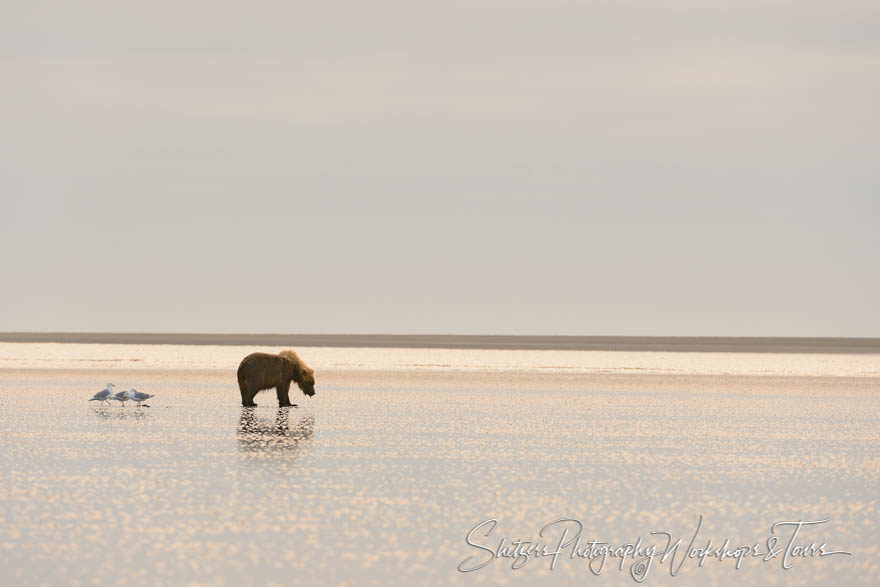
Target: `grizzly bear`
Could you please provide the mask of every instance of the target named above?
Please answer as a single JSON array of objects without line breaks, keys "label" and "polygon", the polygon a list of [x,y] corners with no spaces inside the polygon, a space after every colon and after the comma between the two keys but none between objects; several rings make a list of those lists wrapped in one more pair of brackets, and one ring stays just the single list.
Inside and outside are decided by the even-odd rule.
[{"label": "grizzly bear", "polygon": [[286,350],[276,355],[258,352],[249,355],[243,359],[238,369],[237,375],[243,407],[256,407],[253,399],[259,391],[275,387],[280,406],[291,406],[288,394],[291,381],[295,381],[305,395],[311,396],[315,395],[314,385],[315,381],[313,370],[304,364],[293,350]]}]

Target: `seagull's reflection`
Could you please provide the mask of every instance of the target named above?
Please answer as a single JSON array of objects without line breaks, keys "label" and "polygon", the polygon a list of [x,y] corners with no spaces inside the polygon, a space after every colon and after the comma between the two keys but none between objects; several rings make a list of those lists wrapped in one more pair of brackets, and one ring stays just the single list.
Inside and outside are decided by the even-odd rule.
[{"label": "seagull's reflection", "polygon": [[112,407],[94,407],[90,409],[97,417],[103,420],[145,420],[148,416],[148,412],[141,410],[128,410]]},{"label": "seagull's reflection", "polygon": [[290,407],[278,407],[274,423],[271,419],[257,417],[255,408],[243,406],[238,431],[238,437],[239,447],[242,452],[294,456],[311,441],[314,430],[314,416],[301,417],[292,427],[289,421]]}]

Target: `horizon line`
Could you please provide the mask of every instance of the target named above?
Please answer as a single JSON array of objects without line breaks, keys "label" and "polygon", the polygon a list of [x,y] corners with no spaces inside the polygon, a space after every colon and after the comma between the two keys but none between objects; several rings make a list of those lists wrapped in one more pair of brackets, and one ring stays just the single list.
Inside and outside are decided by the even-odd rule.
[{"label": "horizon line", "polygon": [[880,338],[870,337],[722,336],[538,335],[482,334],[396,334],[238,333],[110,332],[75,332],[12,331],[0,333],[0,342],[15,343],[140,344],[214,345],[229,346],[367,347],[372,348],[436,348],[496,350],[574,350],[650,352],[733,352],[780,353],[880,354]]}]

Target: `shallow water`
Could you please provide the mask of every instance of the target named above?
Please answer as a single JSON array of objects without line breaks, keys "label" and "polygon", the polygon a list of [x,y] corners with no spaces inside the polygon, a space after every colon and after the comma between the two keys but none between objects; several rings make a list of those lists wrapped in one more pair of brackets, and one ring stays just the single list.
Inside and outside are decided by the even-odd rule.
[{"label": "shallow water", "polygon": [[[831,519],[828,523],[805,531],[798,543],[821,542],[854,554],[798,559],[788,571],[776,560],[745,559],[738,571],[733,560],[687,561],[673,579],[666,564],[653,563],[648,584],[869,584],[880,572],[877,538],[880,479],[880,395],[873,381],[854,387],[845,380],[804,395],[798,392],[804,381],[756,389],[741,380],[719,378],[704,390],[643,387],[621,393],[576,378],[547,375],[539,389],[501,383],[475,371],[448,379],[442,371],[413,383],[400,372],[374,373],[368,384],[357,375],[324,377],[314,398],[290,395],[300,407],[280,410],[271,391],[260,394],[257,409],[241,409],[232,371],[83,371],[0,370],[0,576],[5,584],[73,583],[198,584],[423,584],[532,583],[538,578],[553,584],[635,584],[611,562],[596,578],[583,561],[562,557],[552,571],[546,556],[513,571],[507,558],[466,574],[455,570],[469,555],[484,559],[485,552],[465,544],[466,533],[481,521],[497,517],[500,526],[481,543],[494,548],[500,538],[533,540],[543,525],[564,516],[584,523],[584,538],[619,544],[650,538],[649,531],[668,531],[688,543],[702,514],[701,541],[764,544],[775,521]],[[95,406],[84,401],[112,375],[119,386],[136,380],[139,389],[156,395],[149,408]]]},{"label": "shallow water", "polygon": [[[555,350],[537,351],[529,350],[303,347],[296,350],[314,370],[469,372],[475,371],[565,373],[615,373],[797,376],[880,377],[880,354],[833,354],[735,353],[595,351]],[[0,369],[115,369],[140,370],[235,369],[242,357],[256,350],[277,353],[284,347],[254,347],[194,345],[151,345],[40,343],[0,343]]]}]

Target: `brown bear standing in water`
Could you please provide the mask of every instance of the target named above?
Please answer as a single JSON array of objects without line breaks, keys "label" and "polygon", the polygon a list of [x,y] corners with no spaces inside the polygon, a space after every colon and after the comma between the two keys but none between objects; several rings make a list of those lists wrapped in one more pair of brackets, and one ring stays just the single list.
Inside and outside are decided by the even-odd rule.
[{"label": "brown bear standing in water", "polygon": [[286,350],[276,355],[258,352],[249,355],[242,360],[237,373],[243,406],[250,407],[256,406],[253,400],[258,392],[266,389],[275,388],[280,406],[291,406],[288,394],[291,381],[295,381],[305,395],[311,396],[315,395],[314,385],[315,381],[313,370],[304,364],[293,350]]}]

